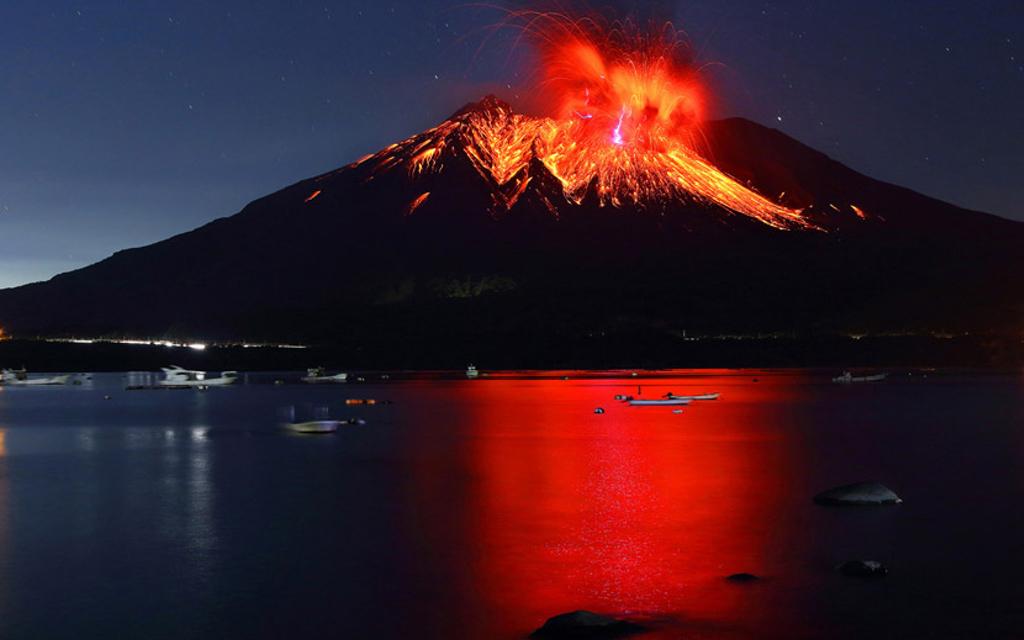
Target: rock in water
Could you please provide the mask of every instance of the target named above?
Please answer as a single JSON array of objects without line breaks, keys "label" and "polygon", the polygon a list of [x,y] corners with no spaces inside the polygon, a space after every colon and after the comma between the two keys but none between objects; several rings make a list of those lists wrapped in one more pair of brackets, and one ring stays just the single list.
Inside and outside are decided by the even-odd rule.
[{"label": "rock in water", "polygon": [[645,631],[643,627],[631,622],[600,615],[589,611],[579,610],[573,612],[561,614],[548,619],[543,626],[532,633],[530,637],[537,638],[616,638]]},{"label": "rock in water", "polygon": [[869,482],[863,482],[834,488],[814,496],[814,502],[821,505],[836,506],[871,505],[885,505],[902,503],[902,499],[889,488],[879,483]]},{"label": "rock in water", "polygon": [[728,581],[736,583],[747,583],[760,580],[759,576],[749,573],[737,573],[729,575],[725,579]]},{"label": "rock in water", "polygon": [[842,574],[849,577],[870,578],[880,578],[887,575],[888,571],[887,567],[878,561],[866,560],[851,560],[840,565],[838,569]]}]

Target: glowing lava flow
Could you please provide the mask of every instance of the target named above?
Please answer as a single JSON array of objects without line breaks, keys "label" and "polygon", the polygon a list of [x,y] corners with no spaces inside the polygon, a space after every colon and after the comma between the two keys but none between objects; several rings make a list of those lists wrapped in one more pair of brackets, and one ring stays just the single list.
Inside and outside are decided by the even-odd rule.
[{"label": "glowing lava flow", "polygon": [[601,206],[648,205],[683,200],[714,205],[780,229],[815,228],[796,211],[773,202],[726,175],[696,151],[706,98],[696,70],[682,58],[676,33],[668,28],[649,36],[623,27],[601,28],[593,21],[574,21],[559,15],[526,12],[514,15],[529,20],[524,32],[535,38],[543,63],[543,79],[538,90],[554,113],[553,117],[531,117],[516,114],[494,98],[459,114],[430,131],[387,148],[369,160],[373,173],[404,165],[412,179],[439,172],[453,153],[464,153],[481,175],[497,184],[505,201],[501,204],[510,208],[524,190],[530,161],[536,157],[561,183],[566,199],[579,205],[594,188]]}]

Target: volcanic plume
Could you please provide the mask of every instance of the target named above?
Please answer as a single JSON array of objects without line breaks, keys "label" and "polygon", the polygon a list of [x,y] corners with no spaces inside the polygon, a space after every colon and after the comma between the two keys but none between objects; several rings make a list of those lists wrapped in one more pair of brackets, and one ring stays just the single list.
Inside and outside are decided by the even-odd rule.
[{"label": "volcanic plume", "polygon": [[[538,117],[513,114],[507,107],[469,110],[431,130],[393,146],[366,160],[373,173],[403,165],[412,178],[442,171],[447,154],[454,148],[466,148],[475,168],[495,184],[504,197],[504,206],[512,207],[531,181],[529,163],[539,161],[559,182],[565,199],[579,205],[592,190],[602,205],[643,207],[655,202],[692,201],[717,205],[727,212],[747,216],[777,229],[814,228],[799,210],[780,205],[731,178],[698,153],[706,91],[675,31],[668,26],[647,34],[630,25],[603,26],[594,20],[573,20],[558,14],[523,12],[513,16],[525,21],[524,34],[535,42],[541,54],[542,71],[537,90],[551,115]],[[407,207],[411,214],[429,197],[425,192]]]}]

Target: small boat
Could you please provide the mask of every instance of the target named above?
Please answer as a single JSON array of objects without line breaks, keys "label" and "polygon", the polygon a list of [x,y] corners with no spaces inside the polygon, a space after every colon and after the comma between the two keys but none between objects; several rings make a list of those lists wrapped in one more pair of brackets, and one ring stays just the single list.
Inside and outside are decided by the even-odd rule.
[{"label": "small boat", "polygon": [[68,384],[72,377],[71,375],[63,375],[46,378],[29,378],[26,370],[23,368],[19,370],[3,370],[0,374],[0,385],[17,386],[58,386]]},{"label": "small boat", "polygon": [[281,426],[284,430],[298,434],[328,434],[336,432],[340,426],[346,423],[340,420],[331,419],[329,415],[329,409],[326,405],[313,407],[309,406],[297,407],[293,405],[280,410]]},{"label": "small boat", "polygon": [[328,375],[325,368],[321,367],[307,369],[307,375],[301,378],[302,382],[313,384],[334,383],[343,383],[347,381],[348,373],[340,373],[332,375]]},{"label": "small boat", "polygon": [[467,378],[475,378],[479,377],[480,373],[477,368],[477,367],[471,364],[467,368],[465,374]]},{"label": "small boat", "polygon": [[651,400],[639,399],[634,399],[632,398],[626,401],[632,406],[682,406],[690,404],[693,400],[686,398],[649,399]]},{"label": "small boat", "polygon": [[716,400],[720,397],[720,393],[711,393],[687,396],[682,396],[669,393],[667,398],[674,399],[688,399],[698,401],[711,401]]},{"label": "small boat", "polygon": [[289,431],[300,434],[329,434],[337,431],[342,422],[337,420],[316,420],[312,421],[293,423],[285,423],[284,428]]},{"label": "small boat", "polygon": [[165,378],[159,382],[157,386],[175,389],[195,388],[200,389],[211,387],[228,386],[238,381],[238,371],[226,371],[217,377],[209,378],[206,371],[187,370],[175,365],[167,368],[162,368]]},{"label": "small boat", "polygon": [[840,376],[832,378],[832,382],[845,384],[863,382],[876,382],[884,380],[889,376],[885,373],[863,376],[854,376],[851,372],[847,371]]}]

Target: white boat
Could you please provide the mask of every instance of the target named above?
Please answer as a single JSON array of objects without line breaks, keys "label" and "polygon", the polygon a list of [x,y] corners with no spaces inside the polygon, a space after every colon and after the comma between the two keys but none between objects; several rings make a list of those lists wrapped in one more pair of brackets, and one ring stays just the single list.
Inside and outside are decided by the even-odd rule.
[{"label": "white boat", "polygon": [[238,378],[238,371],[225,371],[218,377],[209,377],[206,371],[187,370],[175,365],[162,369],[165,378],[158,383],[159,386],[171,388],[204,388],[214,386],[227,386],[235,383]]},{"label": "white boat", "polygon": [[687,398],[649,399],[651,400],[641,399],[632,399],[632,398],[627,401],[632,406],[679,406],[691,404],[692,400]]},{"label": "white boat", "polygon": [[480,373],[477,368],[477,367],[473,365],[469,365],[466,370],[466,378],[475,378],[479,377]]},{"label": "white boat", "polygon": [[686,399],[698,401],[711,401],[716,400],[720,397],[720,393],[709,393],[707,394],[703,394],[687,396],[682,396],[673,394],[669,394],[669,399]]},{"label": "white boat", "polygon": [[315,420],[306,422],[286,423],[283,425],[285,429],[294,433],[305,434],[327,434],[336,432],[342,423],[337,420]]},{"label": "white boat", "polygon": [[847,371],[840,376],[832,378],[833,383],[840,383],[875,382],[881,381],[886,379],[888,375],[887,373],[864,376],[854,376],[851,372]]},{"label": "white boat", "polygon": [[0,374],[0,384],[11,386],[56,386],[68,384],[72,377],[71,375],[63,375],[46,378],[29,378],[27,372],[24,368],[20,370],[3,370]]},{"label": "white boat", "polygon": [[307,368],[307,375],[301,378],[302,382],[313,384],[334,383],[343,383],[347,381],[348,373],[340,373],[332,375],[328,375],[326,371],[323,367]]}]

